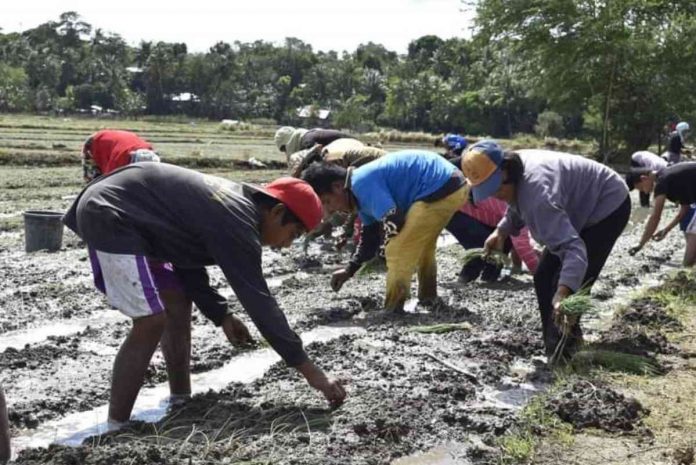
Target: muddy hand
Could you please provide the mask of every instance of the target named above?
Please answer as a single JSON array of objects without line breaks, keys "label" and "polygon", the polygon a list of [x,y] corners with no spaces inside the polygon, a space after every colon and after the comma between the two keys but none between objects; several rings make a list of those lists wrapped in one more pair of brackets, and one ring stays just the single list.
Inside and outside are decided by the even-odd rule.
[{"label": "muddy hand", "polygon": [[244,323],[238,318],[231,314],[227,314],[222,323],[222,328],[229,342],[233,345],[239,347],[249,346],[254,344],[254,340],[250,334],[248,329]]},{"label": "muddy hand", "polygon": [[561,302],[572,293],[566,286],[560,285],[557,290],[552,300],[553,312],[553,319],[555,326],[564,333],[568,328],[573,326],[574,322],[571,322],[571,317],[563,313],[561,309]]},{"label": "muddy hand", "polygon": [[668,232],[667,230],[663,229],[654,234],[652,238],[653,240],[658,242],[663,240],[666,236]]},{"label": "muddy hand", "polygon": [[316,366],[312,361],[308,360],[297,367],[298,371],[300,371],[306,379],[309,385],[315,389],[321,391],[324,396],[333,408],[340,406],[346,398],[346,392],[340,382],[332,378],[326,376],[322,369]]},{"label": "muddy hand", "polygon": [[334,292],[338,292],[342,287],[347,280],[350,279],[350,273],[345,269],[340,269],[332,274],[331,281],[331,286]]},{"label": "muddy hand", "polygon": [[503,245],[505,239],[500,232],[496,229],[494,232],[489,235],[484,244],[484,253],[487,255],[494,251],[501,250],[503,249]]}]

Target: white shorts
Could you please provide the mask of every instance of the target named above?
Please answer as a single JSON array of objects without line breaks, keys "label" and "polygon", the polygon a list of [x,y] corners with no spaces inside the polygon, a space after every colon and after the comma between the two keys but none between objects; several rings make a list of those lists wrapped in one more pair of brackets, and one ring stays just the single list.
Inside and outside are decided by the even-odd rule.
[{"label": "white shorts", "polygon": [[126,315],[135,319],[154,315],[164,312],[165,307],[160,297],[156,280],[151,265],[146,257],[133,255],[113,254],[90,249],[90,258],[97,287],[105,293],[110,304]]}]

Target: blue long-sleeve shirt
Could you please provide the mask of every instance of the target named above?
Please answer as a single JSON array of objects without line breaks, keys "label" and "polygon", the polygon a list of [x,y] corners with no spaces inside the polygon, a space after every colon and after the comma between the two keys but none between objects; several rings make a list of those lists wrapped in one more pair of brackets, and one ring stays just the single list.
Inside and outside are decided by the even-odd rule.
[{"label": "blue long-sleeve shirt", "polygon": [[579,235],[582,230],[605,219],[625,201],[628,195],[627,186],[618,174],[606,166],[583,157],[545,150],[517,150],[525,168],[523,178],[517,186],[516,199],[498,226],[499,230],[506,234],[516,235],[522,226],[526,225],[536,240],[547,247],[549,251],[561,259],[562,265],[559,283],[575,291],[582,287],[588,263],[585,245]]}]

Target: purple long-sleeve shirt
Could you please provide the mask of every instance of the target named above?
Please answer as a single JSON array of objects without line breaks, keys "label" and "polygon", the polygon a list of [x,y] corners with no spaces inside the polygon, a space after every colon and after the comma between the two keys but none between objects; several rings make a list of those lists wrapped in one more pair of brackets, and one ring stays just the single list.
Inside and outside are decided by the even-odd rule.
[{"label": "purple long-sleeve shirt", "polygon": [[602,164],[583,157],[545,150],[517,150],[525,167],[523,177],[517,187],[515,204],[511,204],[506,215],[497,226],[503,234],[516,235],[522,226],[527,225],[534,239],[547,247],[549,251],[560,258],[562,262],[559,285],[564,285],[575,291],[581,288],[587,267],[587,251],[579,233],[583,230],[604,220],[623,203],[628,195],[627,185],[616,172]]}]

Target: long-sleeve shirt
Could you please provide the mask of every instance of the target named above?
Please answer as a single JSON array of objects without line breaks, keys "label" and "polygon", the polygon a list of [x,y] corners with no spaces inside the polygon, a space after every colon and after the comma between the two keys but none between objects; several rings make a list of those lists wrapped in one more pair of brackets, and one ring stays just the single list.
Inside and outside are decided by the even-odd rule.
[{"label": "long-sleeve shirt", "polygon": [[218,264],[241,304],[263,336],[290,366],[297,366],[307,359],[300,338],[291,329],[284,314],[271,294],[262,273],[262,251],[260,235],[261,212],[252,198],[253,187],[167,164],[151,163],[136,163],[123,168],[88,185],[81,193],[64,218],[64,222],[94,249],[117,254],[141,255],[172,263],[183,284],[186,293],[209,319],[219,325],[227,314],[227,301],[210,286],[205,267]]},{"label": "long-sleeve shirt", "polygon": [[[508,206],[505,202],[492,197],[475,204],[468,202],[463,205],[460,209],[461,212],[488,226],[496,227],[506,214]],[[538,265],[538,256],[531,243],[528,229],[524,226],[518,235],[511,236],[512,245],[520,258],[526,265],[530,272],[534,273]]]},{"label": "long-sleeve shirt", "polygon": [[497,227],[505,234],[517,234],[524,225],[528,227],[533,237],[561,259],[562,265],[559,283],[575,291],[582,287],[587,267],[587,250],[580,236],[582,230],[598,223],[609,216],[625,201],[628,194],[627,186],[616,172],[601,164],[583,157],[545,150],[519,150],[518,153],[524,165],[524,173],[516,189],[516,198]]},{"label": "long-sleeve shirt", "polygon": [[668,166],[668,162],[664,159],[657,155],[649,151],[637,151],[632,154],[631,159],[632,165],[639,167],[646,168],[659,173],[660,171]]}]

